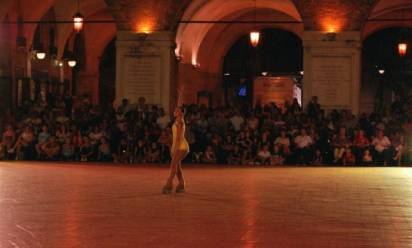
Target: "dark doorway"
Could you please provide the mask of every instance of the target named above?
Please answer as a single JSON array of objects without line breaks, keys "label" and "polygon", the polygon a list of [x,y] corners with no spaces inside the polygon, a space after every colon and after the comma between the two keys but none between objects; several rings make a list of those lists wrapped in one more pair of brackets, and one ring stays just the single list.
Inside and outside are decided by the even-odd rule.
[{"label": "dark doorway", "polygon": [[115,99],[115,92],[116,70],[116,39],[113,39],[106,47],[102,55],[99,68],[100,75],[99,82],[99,101],[102,106],[107,106],[112,104]]},{"label": "dark doorway", "polygon": [[[405,107],[412,103],[412,59],[410,49],[411,49],[412,29],[399,27],[394,27],[378,31],[367,37],[363,43],[362,74],[361,99],[361,111],[366,112],[376,112],[382,114],[389,113],[393,103],[400,104]],[[398,44],[405,42],[408,46],[407,53],[403,56],[399,55]]]},{"label": "dark doorway", "polygon": [[292,32],[276,29],[266,29],[261,31],[261,38],[258,47],[252,47],[249,39],[249,35],[245,35],[235,42],[224,58],[223,75],[223,84],[225,95],[225,99],[226,103],[231,102],[244,102],[251,103],[253,97],[252,93],[253,79],[257,76],[296,75],[297,77],[301,77],[301,73],[303,66],[303,51],[302,42],[300,38]]}]

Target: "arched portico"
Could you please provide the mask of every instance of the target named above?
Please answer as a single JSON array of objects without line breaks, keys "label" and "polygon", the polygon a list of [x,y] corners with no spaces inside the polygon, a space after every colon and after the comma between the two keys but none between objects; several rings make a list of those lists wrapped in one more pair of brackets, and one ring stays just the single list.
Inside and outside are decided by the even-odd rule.
[{"label": "arched portico", "polygon": [[[221,1],[201,1],[193,1],[184,14],[181,20],[188,21],[231,21],[234,23],[182,23],[179,25],[176,37],[176,46],[175,53],[180,58],[178,78],[178,85],[184,85],[185,89],[183,99],[184,102],[191,103],[197,102],[197,93],[203,91],[212,92],[215,104],[221,103],[223,95],[221,84],[221,79],[224,57],[231,46],[241,37],[247,34],[255,29],[260,30],[270,28],[276,28],[290,31],[301,37],[303,33],[303,25],[299,13],[294,4],[290,1],[256,1],[256,9],[253,1],[226,1],[223,5]],[[263,21],[268,20],[276,21],[279,23],[259,23],[259,20]],[[235,22],[243,22],[252,21],[256,18],[257,23],[244,23],[240,24]],[[218,9],[219,11],[212,12],[211,9]]]},{"label": "arched portico", "polygon": [[[150,80],[151,89],[148,98],[156,91],[155,103],[171,107],[175,101],[177,83],[185,85],[184,101],[189,102],[196,102],[196,93],[204,90],[212,92],[217,103],[222,94],[217,87],[220,83],[222,70],[222,59],[231,45],[240,37],[255,29],[277,28],[293,32],[303,40],[305,76],[304,103],[314,95],[331,95],[330,99],[320,96],[320,102],[328,108],[348,108],[357,112],[359,105],[360,57],[361,41],[373,33],[381,29],[394,26],[410,26],[411,4],[409,0],[350,1],[344,0],[331,1],[317,0],[308,1],[298,0],[190,0],[174,1],[170,0],[124,1],[90,0],[80,2],[80,10],[87,20],[113,20],[113,23],[91,24],[85,25],[86,59],[87,70],[79,74],[79,82],[84,86],[79,93],[89,93],[92,97],[93,102],[98,103],[97,85],[99,57],[104,46],[120,31],[120,39],[116,39],[118,46],[126,47],[126,56],[137,56],[144,61],[148,59],[152,65],[159,68],[153,70],[149,80],[147,75],[137,75],[135,68],[133,72],[119,71],[120,75],[130,73],[130,82]],[[55,20],[69,20],[77,10],[76,1],[54,0],[39,1],[29,0],[5,0],[0,3],[0,18],[14,22],[18,20],[31,21],[39,21],[49,10],[53,9]],[[2,61],[10,61],[12,66],[2,65],[2,71],[15,80],[13,73],[28,70],[25,57],[30,56],[29,52],[38,24],[9,25],[4,31],[5,35],[0,42],[0,47],[6,47],[8,52],[1,52]],[[55,29],[58,58],[62,56],[66,44],[73,36],[72,25],[59,23]],[[124,77],[118,77],[117,99],[130,95],[123,86],[125,82]],[[274,23],[238,24],[229,22],[244,21],[254,21],[256,11],[256,21],[275,21]],[[22,44],[16,44],[17,36],[26,40],[25,49],[15,49]],[[331,62],[345,66],[330,70],[326,68]],[[330,75],[331,71],[344,71],[343,75]],[[70,68],[65,68],[66,81],[70,76]],[[391,21],[374,21],[374,19],[391,19]],[[193,24],[194,21],[212,21],[210,22]],[[116,62],[122,62],[123,53]],[[228,23],[215,23],[215,21],[228,21]],[[343,76],[348,76],[344,81],[339,81]],[[336,102],[334,95],[342,98]],[[140,91],[133,95],[147,94]],[[122,63],[118,69],[125,70]],[[344,88],[345,94],[339,94]]]},{"label": "arched portico", "polygon": [[[363,59],[361,98],[360,104],[362,112],[370,112],[374,110],[378,110],[376,106],[382,106],[388,105],[393,97],[388,90],[400,81],[402,81],[401,72],[397,72],[391,71],[394,64],[400,61],[387,61],[390,60],[402,60],[402,58],[395,59],[396,55],[392,54],[387,57],[390,48],[385,51],[375,48],[384,45],[392,47],[394,54],[396,50],[396,40],[399,38],[401,28],[409,31],[412,26],[411,20],[412,18],[412,2],[405,0],[396,0],[392,1],[386,0],[380,0],[375,5],[371,11],[369,19],[365,24],[362,30],[363,51],[364,55],[369,57]],[[371,61],[371,53],[375,59],[380,57],[379,61]],[[384,75],[377,73],[381,69],[386,69]],[[386,91],[383,90],[382,83],[386,81]],[[386,103],[381,102],[385,92]],[[369,50],[375,47],[374,53]],[[399,33],[393,32],[397,29]],[[403,93],[407,93],[405,89]],[[377,42],[381,43],[380,46]]]}]

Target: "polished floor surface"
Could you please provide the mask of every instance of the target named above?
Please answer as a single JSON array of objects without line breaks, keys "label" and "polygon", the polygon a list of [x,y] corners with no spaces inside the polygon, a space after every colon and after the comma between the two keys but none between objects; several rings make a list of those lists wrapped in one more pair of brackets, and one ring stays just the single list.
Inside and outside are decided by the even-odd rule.
[{"label": "polished floor surface", "polygon": [[27,163],[0,163],[0,247],[31,247],[190,247],[326,247],[412,247],[412,168],[290,168],[192,167],[184,169],[189,189],[183,194],[161,195],[160,191],[167,173],[167,168],[143,166],[132,167],[88,165]]}]

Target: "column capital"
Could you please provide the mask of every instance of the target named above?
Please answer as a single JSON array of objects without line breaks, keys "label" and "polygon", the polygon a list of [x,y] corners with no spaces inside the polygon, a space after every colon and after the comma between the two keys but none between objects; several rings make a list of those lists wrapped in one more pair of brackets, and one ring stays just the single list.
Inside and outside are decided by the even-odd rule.
[{"label": "column capital", "polygon": [[331,33],[316,31],[304,31],[302,37],[303,45],[306,49],[306,47],[317,48],[315,47],[325,48],[329,47],[334,48],[338,47],[342,48],[346,48],[361,47],[362,45],[361,32],[357,31],[347,31],[343,32]]}]

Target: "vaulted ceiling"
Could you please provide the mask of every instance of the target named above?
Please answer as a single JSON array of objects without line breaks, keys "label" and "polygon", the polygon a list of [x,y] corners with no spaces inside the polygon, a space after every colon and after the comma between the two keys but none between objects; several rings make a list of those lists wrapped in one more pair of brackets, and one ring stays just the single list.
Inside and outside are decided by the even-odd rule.
[{"label": "vaulted ceiling", "polygon": [[[369,24],[365,20],[376,18],[392,16],[399,17],[399,12],[412,7],[412,0],[255,0],[228,0],[126,0],[79,0],[81,13],[87,18],[102,18],[106,20],[113,20],[117,30],[128,30],[138,32],[149,32],[163,30],[167,30],[180,33],[184,24],[179,25],[179,20],[221,20],[227,18],[235,18],[246,15],[254,9],[255,3],[258,8],[271,9],[302,22],[304,30],[326,30],[331,29],[335,31],[346,30],[350,31],[355,30],[363,31],[366,27],[368,34],[375,31],[384,26],[397,25],[397,23],[387,24]],[[39,19],[53,7],[56,20],[70,20],[77,9],[77,0],[1,0],[0,5],[0,19],[4,20],[6,16],[13,21],[19,17],[23,20],[35,21]],[[57,29],[57,43],[59,47],[63,46],[72,34],[73,30],[71,24],[58,24]],[[28,46],[30,46],[37,24],[25,24],[23,34],[28,41]],[[204,25],[202,28],[205,33],[212,25]],[[102,35],[101,39],[107,39],[106,35]]]}]

